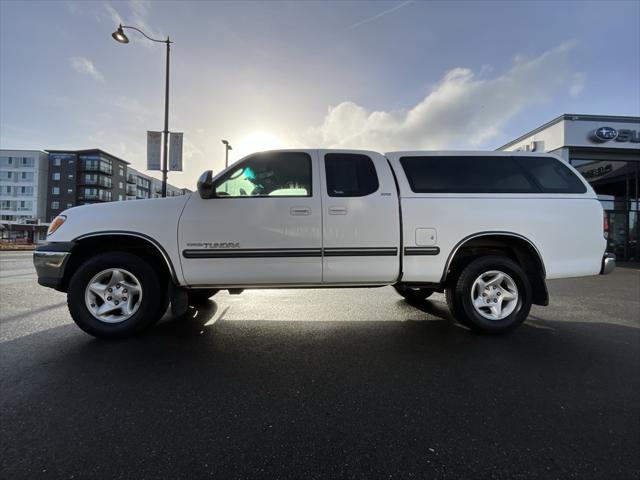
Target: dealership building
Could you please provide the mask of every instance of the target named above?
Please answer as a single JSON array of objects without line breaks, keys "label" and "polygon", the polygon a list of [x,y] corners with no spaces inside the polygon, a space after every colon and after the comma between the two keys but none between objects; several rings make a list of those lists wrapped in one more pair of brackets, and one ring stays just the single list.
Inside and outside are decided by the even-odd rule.
[{"label": "dealership building", "polygon": [[619,260],[640,261],[639,228],[640,131],[640,117],[564,114],[508,143],[496,150],[512,151],[550,152],[557,155],[577,169],[589,182],[597,194],[606,212],[609,222],[608,251],[614,252]]}]

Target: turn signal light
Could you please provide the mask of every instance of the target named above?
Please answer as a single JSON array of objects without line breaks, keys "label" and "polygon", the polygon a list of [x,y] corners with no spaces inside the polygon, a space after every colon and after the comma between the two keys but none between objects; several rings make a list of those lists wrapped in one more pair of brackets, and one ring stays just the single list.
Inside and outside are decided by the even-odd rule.
[{"label": "turn signal light", "polygon": [[60,216],[55,217],[53,221],[51,223],[47,231],[47,236],[51,235],[61,227],[62,225],[66,220],[66,216],[62,215],[58,215]]},{"label": "turn signal light", "polygon": [[603,211],[603,234],[605,239],[608,239],[609,235],[609,221],[608,216],[606,211]]}]

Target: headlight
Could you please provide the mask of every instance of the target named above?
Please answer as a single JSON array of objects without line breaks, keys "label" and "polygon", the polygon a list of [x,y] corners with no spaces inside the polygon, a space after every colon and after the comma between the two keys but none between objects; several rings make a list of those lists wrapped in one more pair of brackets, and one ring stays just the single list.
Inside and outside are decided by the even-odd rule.
[{"label": "headlight", "polygon": [[67,217],[63,215],[58,215],[60,216],[55,217],[53,221],[51,223],[49,227],[47,232],[47,236],[51,235],[61,227],[64,222],[65,222]]}]

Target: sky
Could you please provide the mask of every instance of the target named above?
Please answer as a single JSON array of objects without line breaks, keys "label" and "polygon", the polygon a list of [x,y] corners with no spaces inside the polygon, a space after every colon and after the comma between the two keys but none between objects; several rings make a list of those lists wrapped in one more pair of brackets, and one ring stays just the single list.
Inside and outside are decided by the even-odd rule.
[{"label": "sky", "polygon": [[129,30],[130,44],[117,44],[110,36],[119,23],[138,27],[154,38],[172,38],[169,130],[184,133],[184,172],[170,172],[169,182],[192,189],[201,171],[224,168],[224,138],[232,143],[231,162],[254,151],[275,148],[360,148],[380,151],[430,149],[493,149],[564,113],[640,115],[640,1],[409,1],[189,2],[129,0],[125,1],[0,1],[0,147],[10,149],[67,149],[102,148],[144,171],[146,163],[146,131],[163,129],[165,47]]}]

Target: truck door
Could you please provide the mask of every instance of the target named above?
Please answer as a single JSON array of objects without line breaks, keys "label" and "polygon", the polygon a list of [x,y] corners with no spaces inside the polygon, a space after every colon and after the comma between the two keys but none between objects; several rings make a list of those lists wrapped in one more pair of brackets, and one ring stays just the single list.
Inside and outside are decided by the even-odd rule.
[{"label": "truck door", "polygon": [[316,151],[263,152],[250,156],[233,166],[214,181],[215,198],[202,199],[197,193],[192,195],[180,219],[178,237],[184,276],[189,285],[233,286],[237,285],[318,284],[322,283],[322,258],[320,180]]},{"label": "truck door", "polygon": [[374,152],[333,151],[319,150],[322,185],[323,284],[382,284],[394,282],[399,274],[399,257],[400,235],[399,201],[394,179],[386,158]]}]

